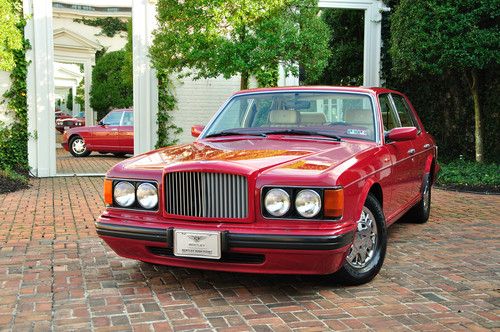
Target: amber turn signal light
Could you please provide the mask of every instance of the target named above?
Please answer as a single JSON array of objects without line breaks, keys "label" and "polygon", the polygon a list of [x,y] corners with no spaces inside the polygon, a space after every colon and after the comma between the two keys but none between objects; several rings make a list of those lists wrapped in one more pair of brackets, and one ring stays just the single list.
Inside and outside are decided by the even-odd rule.
[{"label": "amber turn signal light", "polygon": [[109,179],[105,179],[104,182],[104,203],[107,205],[112,205],[113,201],[113,181]]},{"label": "amber turn signal light", "polygon": [[343,215],[344,199],[343,189],[329,189],[324,191],[324,217],[338,218]]}]

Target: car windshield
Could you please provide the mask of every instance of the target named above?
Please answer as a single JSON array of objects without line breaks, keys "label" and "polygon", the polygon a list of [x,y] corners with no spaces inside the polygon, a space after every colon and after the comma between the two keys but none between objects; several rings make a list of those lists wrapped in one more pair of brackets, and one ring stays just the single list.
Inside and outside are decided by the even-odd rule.
[{"label": "car windshield", "polygon": [[368,95],[357,93],[327,92],[275,92],[271,93],[252,94],[235,96],[223,109],[205,132],[204,137],[210,136],[244,134],[254,135],[275,133],[291,135],[298,133],[303,136],[305,132],[313,134],[331,135],[333,137],[351,138],[374,141],[376,137],[375,130],[374,110],[371,99]]}]

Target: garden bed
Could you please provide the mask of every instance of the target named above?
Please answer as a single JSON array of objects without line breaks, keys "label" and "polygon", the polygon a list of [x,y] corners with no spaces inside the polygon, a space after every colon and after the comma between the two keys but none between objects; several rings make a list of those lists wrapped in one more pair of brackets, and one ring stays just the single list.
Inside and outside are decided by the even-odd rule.
[{"label": "garden bed", "polygon": [[500,194],[500,164],[479,164],[474,162],[461,160],[457,160],[447,163],[441,163],[441,170],[436,183],[437,187],[452,190],[475,192],[485,193]]},{"label": "garden bed", "polygon": [[11,172],[0,171],[0,194],[12,192],[24,189],[29,188],[29,184],[26,176]]}]

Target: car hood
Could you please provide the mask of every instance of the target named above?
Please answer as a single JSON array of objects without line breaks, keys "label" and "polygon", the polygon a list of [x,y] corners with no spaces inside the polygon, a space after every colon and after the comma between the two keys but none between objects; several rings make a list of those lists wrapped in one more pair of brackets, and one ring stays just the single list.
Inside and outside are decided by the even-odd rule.
[{"label": "car hood", "polygon": [[354,155],[374,145],[374,143],[358,141],[354,142],[346,141],[338,142],[327,139],[309,139],[301,137],[269,138],[223,138],[199,140],[191,144],[163,148],[125,160],[109,172],[108,176],[122,176],[129,171],[136,172],[141,171],[145,172],[163,170],[167,172],[178,171],[225,171],[248,175],[257,172],[271,171],[290,172],[306,172],[313,173],[324,172],[352,157]]}]

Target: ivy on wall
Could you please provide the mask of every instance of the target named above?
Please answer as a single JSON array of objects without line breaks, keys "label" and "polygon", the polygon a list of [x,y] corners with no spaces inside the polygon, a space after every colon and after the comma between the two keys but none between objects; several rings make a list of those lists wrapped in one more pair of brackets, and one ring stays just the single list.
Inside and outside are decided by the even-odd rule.
[{"label": "ivy on wall", "polygon": [[127,32],[127,23],[115,17],[103,17],[105,18],[100,18],[86,19],[88,18],[74,19],[73,21],[78,23],[82,23],[86,25],[97,27],[101,27],[101,33],[98,35],[104,35],[108,37],[114,37],[117,33],[122,32]]},{"label": "ivy on wall", "polygon": [[158,89],[158,96],[159,102],[158,102],[157,125],[158,125],[157,134],[158,139],[155,147],[157,148],[174,145],[179,142],[177,136],[182,133],[182,129],[174,124],[172,112],[176,109],[177,101],[172,92],[174,88],[170,73],[163,69],[157,67]]},{"label": "ivy on wall", "polygon": [[[10,75],[11,87],[3,96],[6,99],[8,111],[12,112],[13,123],[8,126],[0,124],[0,170],[14,171],[20,173],[27,173],[29,169],[28,162],[27,142],[29,136],[27,126],[28,121],[27,112],[27,99],[26,95],[27,85],[26,81],[27,71],[26,50],[30,48],[29,42],[22,36],[22,47],[16,50],[12,50],[12,54],[14,65]],[[22,0],[15,0],[13,8],[18,11],[19,17],[22,17]],[[16,26],[21,35],[24,36],[25,19],[21,19]]]}]

